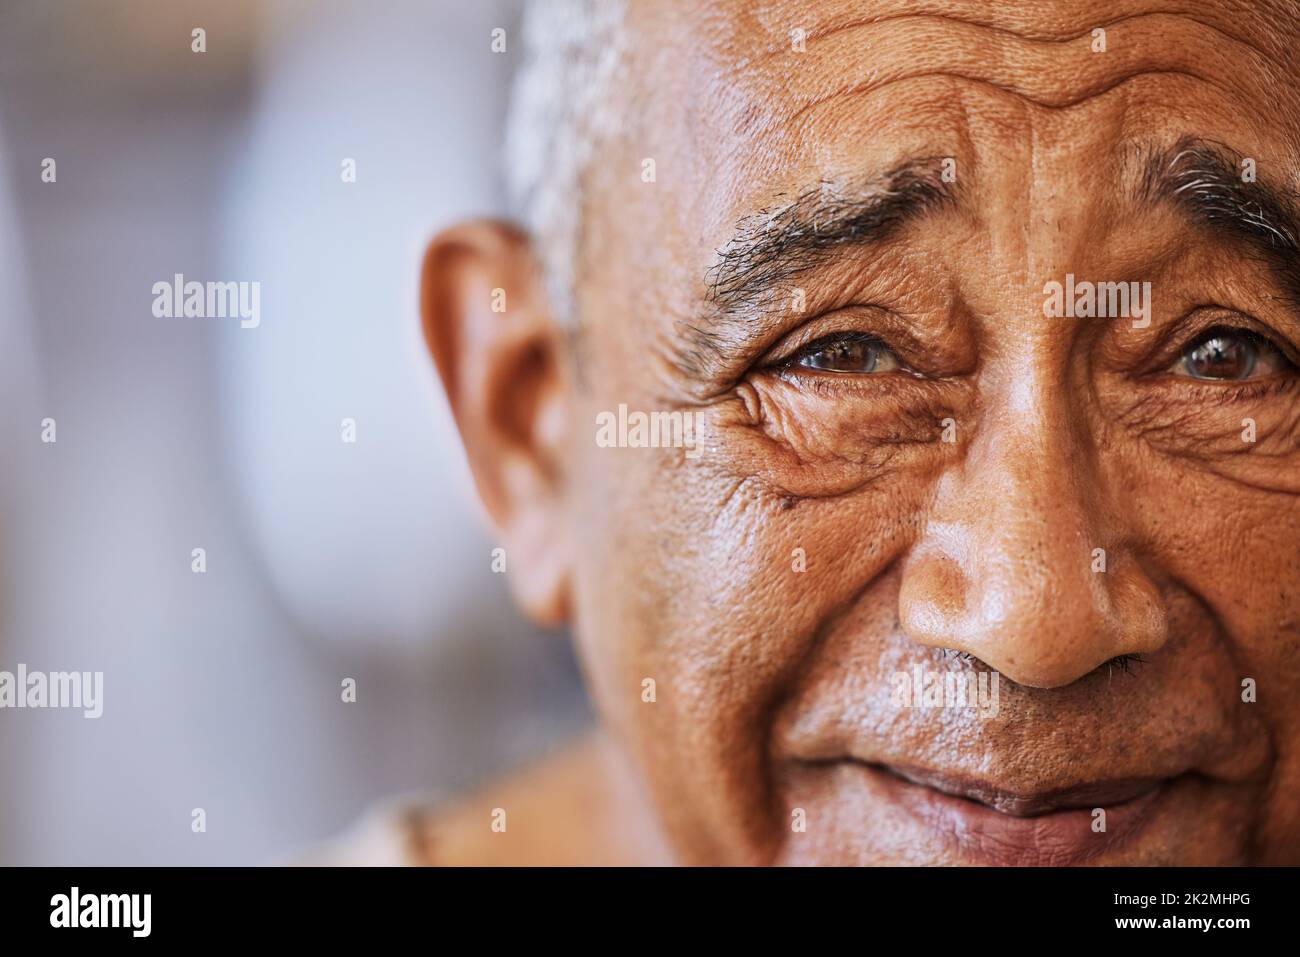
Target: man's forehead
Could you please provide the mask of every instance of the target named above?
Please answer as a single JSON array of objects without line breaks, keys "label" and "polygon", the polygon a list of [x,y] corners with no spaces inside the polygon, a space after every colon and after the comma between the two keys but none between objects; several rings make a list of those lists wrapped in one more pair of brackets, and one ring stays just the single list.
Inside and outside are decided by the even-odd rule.
[{"label": "man's forehead", "polygon": [[[1190,133],[1248,153],[1271,152],[1261,139],[1294,144],[1297,124],[1294,96],[1278,104],[1280,78],[1294,76],[1296,63],[1286,39],[1296,33],[1291,4],[1196,3],[1172,6],[1132,1],[1099,11],[1095,3],[830,3],[813,5],[773,2],[685,6],[670,16],[654,3],[634,8],[630,27],[658,46],[649,61],[664,72],[655,83],[664,117],[679,129],[664,141],[689,145],[670,164],[681,174],[696,262],[725,244],[738,222],[824,181],[852,184],[920,156],[963,155],[976,188],[1000,176],[1024,176],[1025,163],[1075,165],[1081,153],[1091,157],[1083,174],[1104,178],[1122,174],[1136,143],[1173,144]],[[978,170],[975,151],[992,143],[1009,164]],[[1273,125],[1266,131],[1249,128],[1252,113]]]},{"label": "man's forehead", "polygon": [[632,0],[631,20],[662,41],[673,35],[739,63],[751,63],[764,52],[779,53],[799,30],[807,40],[823,39],[836,33],[884,26],[897,21],[947,21],[1029,41],[1064,43],[1099,29],[1146,19],[1153,25],[1176,18],[1217,31],[1226,39],[1248,38],[1271,56],[1283,59],[1299,29],[1300,4],[1293,0],[1176,0],[1170,4],[1154,0],[1123,0],[1100,4],[1095,0],[821,0],[718,0],[704,5],[691,0]]}]

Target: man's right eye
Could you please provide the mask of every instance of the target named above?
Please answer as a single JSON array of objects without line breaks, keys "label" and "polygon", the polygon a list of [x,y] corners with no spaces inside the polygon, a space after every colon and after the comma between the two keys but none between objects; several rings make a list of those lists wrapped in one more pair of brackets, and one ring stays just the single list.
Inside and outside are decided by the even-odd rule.
[{"label": "man's right eye", "polygon": [[1170,370],[1175,374],[1205,381],[1242,381],[1254,378],[1264,378],[1294,368],[1278,347],[1261,335],[1251,330],[1222,326],[1211,330],[1187,347]]},{"label": "man's right eye", "polygon": [[837,374],[873,374],[897,370],[901,365],[894,353],[879,339],[863,333],[842,333],[817,340],[802,348],[783,364],[788,368],[798,368]]}]

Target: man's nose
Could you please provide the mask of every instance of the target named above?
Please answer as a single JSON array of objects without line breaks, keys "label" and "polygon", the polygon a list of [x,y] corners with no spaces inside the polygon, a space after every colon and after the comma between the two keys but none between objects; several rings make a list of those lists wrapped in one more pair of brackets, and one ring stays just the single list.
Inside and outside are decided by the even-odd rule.
[{"label": "man's nose", "polygon": [[1119,655],[1151,653],[1167,638],[1167,613],[1159,590],[1140,564],[1124,533],[1125,512],[1133,507],[1103,485],[1093,444],[1064,424],[1029,415],[1019,429],[1008,425],[1011,415],[973,438],[965,456],[942,477],[932,514],[922,536],[905,561],[900,592],[900,620],[905,634],[922,644],[968,652],[1018,684],[1039,687],[1065,686]]}]

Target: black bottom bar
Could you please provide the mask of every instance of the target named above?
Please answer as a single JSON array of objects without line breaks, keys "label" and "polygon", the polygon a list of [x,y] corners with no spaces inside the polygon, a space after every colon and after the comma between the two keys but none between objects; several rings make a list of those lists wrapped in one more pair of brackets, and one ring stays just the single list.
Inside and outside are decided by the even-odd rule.
[{"label": "black bottom bar", "polygon": [[866,941],[902,938],[932,944],[997,934],[1012,939],[1043,933],[1058,941],[1185,939],[1192,935],[1228,945],[1250,934],[1283,935],[1295,931],[1295,869],[1115,869],[1069,870],[992,869],[676,870],[573,870],[195,869],[38,868],[1,870],[0,914],[6,942],[75,936],[81,945],[142,940],[214,943],[286,940],[335,944],[345,940],[450,943],[464,933],[489,942],[508,932],[581,934],[624,927],[629,937],[675,941],[762,938],[777,930],[852,933]]}]

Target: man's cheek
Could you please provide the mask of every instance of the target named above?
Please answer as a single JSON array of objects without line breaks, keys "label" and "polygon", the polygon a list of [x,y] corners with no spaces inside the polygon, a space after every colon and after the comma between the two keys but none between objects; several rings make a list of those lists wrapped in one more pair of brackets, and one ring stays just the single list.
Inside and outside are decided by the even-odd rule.
[{"label": "man's cheek", "polygon": [[701,455],[692,459],[673,449],[597,448],[585,472],[593,481],[579,499],[575,520],[585,533],[576,602],[584,662],[602,716],[635,740],[654,787],[692,796],[690,813],[715,828],[737,826],[739,839],[749,842],[760,831],[771,834],[766,780],[772,707],[813,651],[819,631],[896,557],[917,525],[915,514],[926,496],[913,482],[885,482],[852,495],[804,500],[769,485],[763,460],[738,469],[740,443],[750,440],[714,408],[706,411]]},{"label": "man's cheek", "polygon": [[[1163,575],[1196,598],[1192,609],[1170,608],[1176,649],[1189,632],[1212,634],[1225,656],[1224,667],[1215,669],[1216,680],[1246,717],[1267,722],[1273,740],[1292,739],[1300,720],[1300,708],[1295,708],[1295,689],[1300,688],[1300,524],[1300,498],[1277,490],[1281,480],[1295,481],[1295,466],[1288,473],[1265,470],[1266,483],[1242,482],[1239,469],[1245,460],[1235,459],[1233,478],[1216,468],[1204,468],[1201,459],[1178,458],[1152,462],[1148,456],[1125,456],[1113,480],[1122,483],[1133,506],[1134,534],[1146,542]],[[1198,659],[1186,659],[1181,667],[1193,667]]]},{"label": "man's cheek", "polygon": [[[643,601],[659,604],[655,652],[667,668],[693,668],[694,686],[710,690],[715,680],[736,683],[761,698],[769,686],[779,687],[786,674],[800,663],[819,630],[911,544],[929,496],[937,449],[918,450],[911,468],[877,470],[866,480],[864,463],[848,463],[859,479],[847,492],[802,496],[777,479],[790,465],[789,454],[728,406],[719,406],[704,416],[704,454],[660,475],[660,487],[668,490],[680,549],[661,573],[672,597],[666,601],[643,594]],[[835,465],[807,460],[795,468],[807,484],[818,484]],[[647,532],[643,546],[652,553],[663,539]]]},{"label": "man's cheek", "polygon": [[1281,507],[1295,513],[1300,511],[1300,404],[1291,399],[1266,396],[1255,401],[1198,402],[1154,390],[1146,393],[1134,391],[1112,401],[1108,412],[1131,440],[1139,441],[1177,469],[1193,468],[1227,482],[1222,492],[1233,500],[1257,490],[1288,496],[1292,499]]},{"label": "man's cheek", "polygon": [[[1254,492],[1238,496],[1237,506],[1224,517],[1234,529],[1200,534],[1189,528],[1188,538],[1200,541],[1199,559],[1182,574],[1193,576],[1197,593],[1209,605],[1232,646],[1237,673],[1226,675],[1246,707],[1258,707],[1275,727],[1287,724],[1289,737],[1300,722],[1300,709],[1295,706],[1296,689],[1300,689],[1300,544],[1300,503],[1287,502],[1283,497]],[[1205,510],[1213,510],[1215,497],[1191,499]],[[1190,553],[1193,543],[1184,543]]]}]

